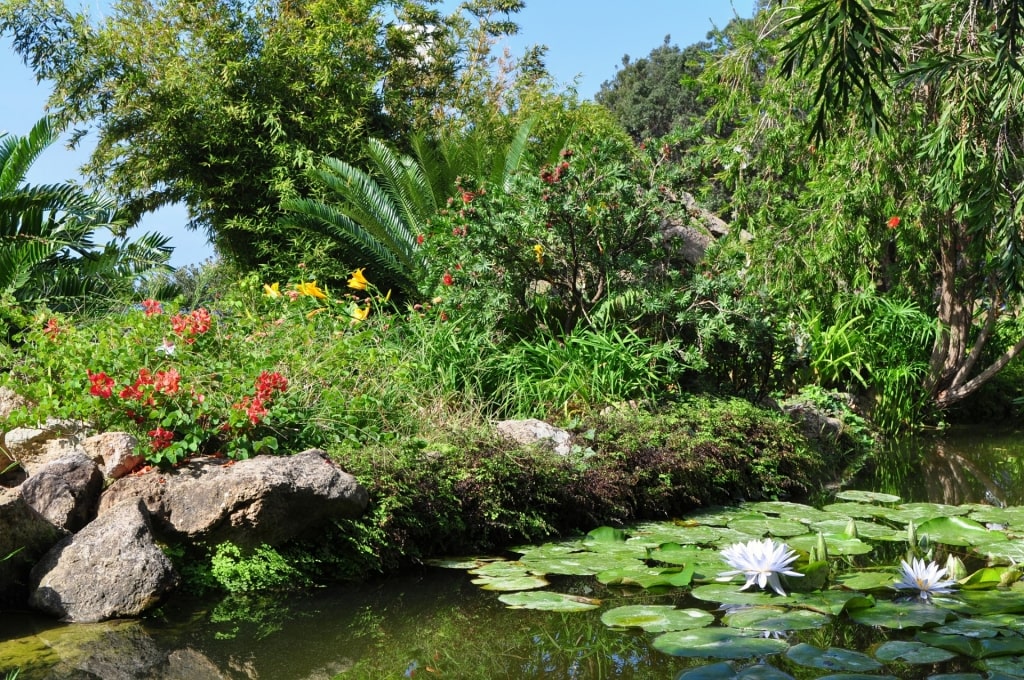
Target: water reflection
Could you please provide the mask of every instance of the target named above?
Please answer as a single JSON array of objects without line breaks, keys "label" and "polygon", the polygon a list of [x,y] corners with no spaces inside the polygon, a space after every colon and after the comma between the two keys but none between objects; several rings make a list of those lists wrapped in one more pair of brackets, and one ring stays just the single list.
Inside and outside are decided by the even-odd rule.
[{"label": "water reflection", "polygon": [[887,445],[878,458],[863,471],[854,484],[858,488],[900,495],[905,501],[943,503],[953,505],[968,503],[984,503],[1000,506],[1024,504],[1024,431],[1017,429],[995,430],[991,428],[956,428],[939,436],[922,435],[900,439]]}]

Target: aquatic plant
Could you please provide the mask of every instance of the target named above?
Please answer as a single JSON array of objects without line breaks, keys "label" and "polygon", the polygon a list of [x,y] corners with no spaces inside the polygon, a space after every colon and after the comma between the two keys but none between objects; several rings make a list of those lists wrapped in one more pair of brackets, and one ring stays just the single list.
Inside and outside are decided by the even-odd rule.
[{"label": "aquatic plant", "polygon": [[925,563],[923,559],[914,558],[910,564],[906,560],[901,561],[902,579],[892,586],[898,590],[916,590],[920,599],[930,601],[933,595],[951,593],[956,584],[955,580],[942,580],[947,573],[947,568],[941,568],[934,562]]},{"label": "aquatic plant", "polygon": [[732,544],[721,551],[722,557],[733,570],[720,573],[720,578],[730,578],[742,574],[747,580],[740,590],[745,590],[755,584],[762,589],[768,586],[782,597],[787,596],[780,583],[780,575],[796,577],[802,577],[803,575],[790,569],[791,564],[797,559],[797,554],[784,543],[778,543],[771,539],[767,538],[761,541],[754,540],[743,543]]}]

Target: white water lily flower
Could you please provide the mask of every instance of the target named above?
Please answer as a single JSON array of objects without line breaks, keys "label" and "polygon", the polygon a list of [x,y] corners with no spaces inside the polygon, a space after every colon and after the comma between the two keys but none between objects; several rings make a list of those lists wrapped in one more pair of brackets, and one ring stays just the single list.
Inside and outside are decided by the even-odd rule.
[{"label": "white water lily flower", "polygon": [[797,554],[784,543],[779,543],[769,538],[762,540],[752,540],[746,543],[737,543],[729,546],[721,551],[722,558],[733,570],[720,573],[720,577],[731,577],[742,574],[747,580],[740,590],[745,590],[754,584],[763,589],[767,586],[780,595],[786,596],[779,580],[780,575],[799,577],[803,575],[788,568],[797,558]]},{"label": "white water lily flower", "polygon": [[905,560],[901,562],[902,571],[901,580],[891,586],[898,590],[916,590],[920,599],[929,601],[932,595],[951,593],[957,581],[951,580],[942,580],[947,573],[947,569],[941,567],[933,561],[927,563],[915,557],[909,565]]}]

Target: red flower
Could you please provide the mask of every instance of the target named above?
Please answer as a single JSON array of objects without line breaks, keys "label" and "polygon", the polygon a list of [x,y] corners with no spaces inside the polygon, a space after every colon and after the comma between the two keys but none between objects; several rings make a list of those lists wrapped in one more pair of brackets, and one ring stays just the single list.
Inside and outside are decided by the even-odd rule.
[{"label": "red flower", "polygon": [[163,310],[159,301],[152,299],[146,299],[141,302],[146,317],[149,317],[161,314]]},{"label": "red flower", "polygon": [[179,389],[180,375],[176,369],[171,369],[167,371],[158,371],[155,375],[153,382],[154,388],[157,391],[169,395],[175,394]]},{"label": "red flower", "polygon": [[[210,330],[212,323],[211,316],[208,310],[201,308],[193,311],[188,315],[184,316],[177,314],[171,318],[172,331],[179,336],[193,336],[203,334]],[[194,344],[195,338],[193,337],[184,337],[186,344]]]},{"label": "red flower", "polygon": [[449,272],[445,272],[442,278],[442,284],[446,286],[450,286],[453,284],[454,280],[452,276]]},{"label": "red flower", "polygon": [[423,234],[418,234],[416,238],[417,245],[422,245],[424,242],[425,238]]},{"label": "red flower", "polygon": [[897,228],[901,222],[901,218],[897,216],[891,216],[887,221],[888,228],[893,229]]},{"label": "red flower", "polygon": [[461,194],[462,201],[467,204],[472,202],[475,197],[474,192],[470,191],[462,191]]},{"label": "red flower", "polygon": [[55,341],[58,335],[64,330],[59,325],[59,320],[55,317],[51,317],[47,321],[43,331],[46,336],[52,341]]},{"label": "red flower", "polygon": [[258,400],[265,401],[271,399],[275,391],[283,392],[287,390],[288,386],[288,380],[278,372],[272,372],[264,371],[256,378],[255,385]]},{"label": "red flower", "polygon": [[154,451],[160,451],[169,447],[173,441],[174,433],[159,426],[147,433],[151,438],[151,446]]},{"label": "red flower", "polygon": [[105,399],[112,397],[112,388],[114,385],[114,380],[105,374],[105,372],[93,373],[87,369],[87,374],[90,384],[90,394]]},{"label": "red flower", "polygon": [[252,425],[256,425],[260,423],[261,419],[266,416],[268,412],[263,401],[259,396],[255,397],[246,396],[239,402],[233,405],[233,409],[244,410]]}]

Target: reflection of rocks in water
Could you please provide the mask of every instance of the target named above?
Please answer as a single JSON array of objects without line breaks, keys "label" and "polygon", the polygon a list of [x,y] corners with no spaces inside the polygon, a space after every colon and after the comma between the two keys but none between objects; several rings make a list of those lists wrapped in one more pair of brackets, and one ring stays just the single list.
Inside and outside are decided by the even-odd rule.
[{"label": "reflection of rocks in water", "polygon": [[232,680],[239,677],[225,674],[201,652],[187,647],[170,651],[163,648],[149,635],[139,621],[117,621],[98,624],[76,624],[45,629],[25,637],[0,644],[0,663],[5,667],[20,667],[19,680]]}]

